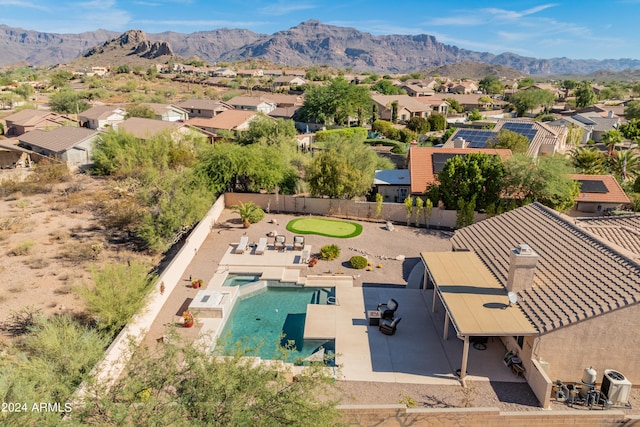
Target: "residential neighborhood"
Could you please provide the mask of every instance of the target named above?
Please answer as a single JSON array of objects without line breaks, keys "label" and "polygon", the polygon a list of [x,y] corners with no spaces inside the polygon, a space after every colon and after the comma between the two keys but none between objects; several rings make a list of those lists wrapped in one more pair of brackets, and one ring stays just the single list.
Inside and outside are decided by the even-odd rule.
[{"label": "residential neighborhood", "polygon": [[[346,387],[333,407],[355,426],[410,418],[414,407],[406,402],[422,398],[415,425],[432,425],[436,410],[468,410],[464,424],[510,425],[522,413],[544,414],[552,425],[575,419],[590,425],[608,417],[621,425],[638,416],[640,374],[636,356],[640,290],[640,112],[637,85],[628,84],[622,96],[598,99],[609,87],[565,80],[531,81],[490,76],[470,78],[408,74],[381,75],[341,70],[281,69],[272,64],[238,63],[210,65],[194,61],[157,63],[144,70],[103,65],[38,74],[38,83],[20,81],[20,73],[9,74],[0,92],[11,99],[0,111],[0,187],[4,199],[0,233],[7,255],[0,272],[12,281],[34,276],[32,289],[23,292],[12,287],[0,294],[0,328],[18,359],[20,338],[33,332],[14,323],[37,322],[35,313],[83,318],[107,340],[83,369],[104,387],[127,388],[126,376],[150,375],[132,354],[144,349],[195,348],[208,355],[232,357],[234,346],[260,335],[271,353],[247,347],[239,352],[257,362],[277,360],[285,367],[277,381],[294,385],[316,368],[320,377]],[[71,380],[66,397],[92,402],[99,392],[85,375]],[[146,401],[137,393],[132,401],[143,407]]]}]

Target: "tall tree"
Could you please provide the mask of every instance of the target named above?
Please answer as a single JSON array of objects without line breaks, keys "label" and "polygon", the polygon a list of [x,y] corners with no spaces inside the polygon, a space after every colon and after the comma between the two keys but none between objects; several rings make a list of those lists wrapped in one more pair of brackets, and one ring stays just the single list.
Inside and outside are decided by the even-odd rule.
[{"label": "tall tree", "polygon": [[589,81],[584,81],[580,83],[575,91],[576,101],[576,108],[583,108],[595,104],[597,100],[597,97],[594,92]]},{"label": "tall tree", "polygon": [[501,129],[496,136],[487,141],[487,146],[494,148],[510,149],[514,153],[526,153],[529,147],[529,139],[525,136],[509,130],[507,129]]},{"label": "tall tree", "polygon": [[502,189],[502,179],[504,175],[504,166],[498,156],[479,153],[474,153],[464,156],[456,156],[446,161],[442,171],[438,175],[439,184],[437,186],[439,195],[447,209],[456,209],[461,198],[466,204],[471,201],[472,197],[476,196],[476,205],[478,209],[485,209],[488,205],[499,201]]},{"label": "tall tree", "polygon": [[303,120],[314,121],[318,123],[329,124],[347,125],[351,117],[356,117],[360,122],[370,112],[372,103],[370,93],[367,87],[351,84],[342,77],[332,80],[330,84],[325,86],[315,86],[309,89],[305,94],[305,101],[300,113]]},{"label": "tall tree", "polygon": [[521,90],[515,93],[512,97],[512,102],[516,109],[518,116],[522,116],[526,113],[540,106],[548,107],[552,105],[555,99],[554,95],[549,90],[543,89],[532,89],[528,90]]},{"label": "tall tree", "polygon": [[519,195],[526,200],[539,202],[553,209],[565,212],[575,204],[575,199],[579,193],[578,183],[572,180],[569,176],[574,171],[567,159],[559,156],[544,156],[534,159],[521,155],[517,155],[505,162],[506,174],[504,178],[506,194]]},{"label": "tall tree", "polygon": [[619,130],[613,129],[608,131],[603,134],[602,139],[603,144],[607,147],[609,155],[612,155],[615,149],[616,145],[620,144],[624,139],[622,134]]},{"label": "tall tree", "polygon": [[578,87],[579,83],[578,81],[570,79],[567,79],[563,81],[562,86],[565,92],[565,99],[569,97],[569,92],[574,89]]},{"label": "tall tree", "polygon": [[640,120],[640,101],[635,100],[627,103],[624,110],[626,119],[629,120],[635,119],[636,120]]},{"label": "tall tree", "polygon": [[605,172],[604,161],[605,159],[603,153],[595,147],[578,147],[573,149],[571,154],[572,164],[578,173],[589,174],[601,174]]},{"label": "tall tree", "polygon": [[496,76],[488,75],[479,81],[479,87],[485,94],[492,95],[499,94],[504,91],[504,86]]}]

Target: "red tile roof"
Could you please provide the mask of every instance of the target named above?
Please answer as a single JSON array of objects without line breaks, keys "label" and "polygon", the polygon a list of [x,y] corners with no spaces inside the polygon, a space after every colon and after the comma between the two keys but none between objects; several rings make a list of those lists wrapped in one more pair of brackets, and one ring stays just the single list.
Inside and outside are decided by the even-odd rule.
[{"label": "red tile roof", "polygon": [[574,174],[570,177],[575,180],[586,181],[602,181],[608,191],[605,193],[601,193],[581,192],[575,200],[579,202],[608,203],[615,203],[630,204],[631,201],[613,175],[598,175]]},{"label": "red tile roof", "polygon": [[411,194],[423,194],[429,184],[437,183],[437,177],[433,172],[433,154],[437,153],[448,154],[460,154],[464,155],[474,153],[481,153],[489,155],[497,155],[504,159],[511,157],[511,150],[505,149],[488,149],[484,148],[480,149],[470,148],[443,148],[421,147],[414,147],[410,149],[408,159],[408,167],[410,171],[411,185]]}]

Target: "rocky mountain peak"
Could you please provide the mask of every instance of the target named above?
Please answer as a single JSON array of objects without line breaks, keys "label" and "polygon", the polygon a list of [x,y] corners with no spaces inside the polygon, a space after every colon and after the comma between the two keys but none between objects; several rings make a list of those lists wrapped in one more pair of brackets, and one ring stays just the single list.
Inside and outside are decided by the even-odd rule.
[{"label": "rocky mountain peak", "polygon": [[138,30],[129,30],[117,37],[105,42],[102,46],[94,47],[87,52],[82,56],[89,57],[126,50],[126,54],[139,56],[143,58],[152,59],[167,55],[174,56],[174,53],[169,43],[164,41],[149,41],[144,31]]}]

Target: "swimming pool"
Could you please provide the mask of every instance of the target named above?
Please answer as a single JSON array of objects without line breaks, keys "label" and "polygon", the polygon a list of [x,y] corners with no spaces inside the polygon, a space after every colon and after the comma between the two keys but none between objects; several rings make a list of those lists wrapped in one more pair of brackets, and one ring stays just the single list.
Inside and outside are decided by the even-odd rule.
[{"label": "swimming pool", "polygon": [[222,286],[243,286],[260,280],[261,274],[245,273],[229,273]]},{"label": "swimming pool", "polygon": [[261,357],[263,359],[282,359],[281,346],[288,346],[290,351],[286,360],[290,362],[297,362],[313,354],[321,347],[325,348],[325,353],[335,353],[335,340],[304,340],[304,330],[307,304],[326,304],[329,297],[335,297],[335,290],[331,288],[304,288],[282,287],[268,287],[262,291],[247,298],[237,301],[220,336],[223,349],[217,349],[226,352],[232,352],[240,342],[242,347],[249,350],[249,355]]}]

